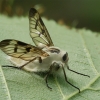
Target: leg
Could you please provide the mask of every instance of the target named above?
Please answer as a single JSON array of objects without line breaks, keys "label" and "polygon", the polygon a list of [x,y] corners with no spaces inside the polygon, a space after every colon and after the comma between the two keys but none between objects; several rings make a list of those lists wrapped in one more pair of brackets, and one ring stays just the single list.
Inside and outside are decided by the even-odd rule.
[{"label": "leg", "polygon": [[55,62],[54,61],[50,67],[50,70],[49,71],[45,77],[45,81],[48,88],[51,89],[52,89],[48,84],[48,80],[47,82],[48,77],[50,74],[52,70],[52,67],[58,64]]},{"label": "leg", "polygon": [[45,77],[45,80],[46,84],[49,89],[53,89],[48,85],[48,81],[47,80],[50,73],[49,71]]},{"label": "leg", "polygon": [[1,67],[10,67],[18,69],[20,68],[16,66],[4,65]]},{"label": "leg", "polygon": [[19,67],[21,69],[28,64],[38,58],[36,57],[34,58],[28,62],[23,65]]},{"label": "leg", "polygon": [[59,68],[58,64],[55,62],[54,61],[50,67],[50,70],[49,71],[45,77],[45,81],[48,88],[51,89],[52,89],[48,84],[48,80],[47,82],[48,77],[50,74],[52,70],[52,67],[55,66],[57,67],[56,70],[60,69]]},{"label": "leg", "polygon": [[1,67],[11,67],[19,69],[21,69],[26,65],[38,58],[40,64],[41,62],[42,64],[42,60],[41,57],[36,57],[34,58],[28,62],[23,65],[19,67],[15,66],[4,65]]},{"label": "leg", "polygon": [[64,75],[66,82],[75,88],[78,89],[78,90],[80,94],[80,89],[72,84],[67,80],[67,78],[64,67],[62,67],[64,74]]},{"label": "leg", "polygon": [[67,69],[73,72],[81,75],[86,76],[90,78],[90,76],[88,75],[83,74],[70,69],[68,65],[67,64]]},{"label": "leg", "polygon": [[19,67],[15,66],[4,65],[3,67],[11,67],[19,69],[22,69],[23,67],[31,62],[37,58],[37,57],[33,59],[23,65]]},{"label": "leg", "polygon": [[48,77],[50,74],[52,70],[52,66],[51,64],[50,69],[46,76],[45,75],[45,80],[46,84],[49,89],[53,89],[48,85],[48,80],[47,82]]}]

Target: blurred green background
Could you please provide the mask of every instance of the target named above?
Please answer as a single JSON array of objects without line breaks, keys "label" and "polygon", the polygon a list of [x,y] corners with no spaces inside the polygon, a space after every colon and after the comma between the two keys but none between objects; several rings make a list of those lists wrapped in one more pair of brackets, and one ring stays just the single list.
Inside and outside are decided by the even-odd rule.
[{"label": "blurred green background", "polygon": [[30,7],[35,7],[39,12],[41,14],[47,18],[49,19],[53,19],[60,24],[63,24],[67,26],[67,27],[71,27],[82,28],[91,29],[92,31],[96,31],[100,32],[100,0],[0,0],[0,14],[3,14],[11,17],[14,16],[27,16],[29,11]]}]

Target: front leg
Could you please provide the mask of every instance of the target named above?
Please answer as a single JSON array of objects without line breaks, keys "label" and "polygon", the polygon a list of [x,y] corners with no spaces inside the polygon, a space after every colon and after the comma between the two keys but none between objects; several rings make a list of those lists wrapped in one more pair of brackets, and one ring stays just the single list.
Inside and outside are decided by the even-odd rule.
[{"label": "front leg", "polygon": [[53,89],[48,85],[48,80],[47,82],[48,77],[50,74],[52,69],[50,67],[50,69],[46,76],[45,75],[45,80],[46,84],[49,89]]},{"label": "front leg", "polygon": [[59,65],[57,64],[59,63],[53,62],[51,65],[49,70],[46,76],[45,75],[45,80],[46,84],[49,89],[53,89],[48,85],[48,79],[47,81],[48,77],[52,71],[53,68],[56,64],[57,68],[56,70],[58,70]]}]

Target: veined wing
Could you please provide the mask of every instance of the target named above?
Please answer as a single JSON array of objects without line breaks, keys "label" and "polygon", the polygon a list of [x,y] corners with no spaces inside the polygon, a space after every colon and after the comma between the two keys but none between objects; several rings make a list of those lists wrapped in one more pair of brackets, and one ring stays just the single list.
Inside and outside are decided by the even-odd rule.
[{"label": "veined wing", "polygon": [[47,46],[53,46],[53,43],[49,34],[40,16],[36,9],[32,8],[31,8],[29,12],[29,21],[30,35],[32,39],[36,46],[40,47],[41,44]]},{"label": "veined wing", "polygon": [[27,61],[31,60],[36,57],[41,57],[39,56],[45,57],[50,56],[48,54],[41,49],[38,48],[29,44],[27,44],[23,42],[15,40],[7,39],[8,40],[4,40],[0,42],[0,49],[5,53],[10,56],[18,58],[20,58]]}]

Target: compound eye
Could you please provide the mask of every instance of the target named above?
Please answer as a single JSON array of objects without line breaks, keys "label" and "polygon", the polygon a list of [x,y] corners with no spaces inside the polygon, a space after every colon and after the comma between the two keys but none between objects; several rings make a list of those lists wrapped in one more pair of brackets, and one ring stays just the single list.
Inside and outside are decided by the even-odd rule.
[{"label": "compound eye", "polygon": [[65,61],[66,61],[68,55],[67,51],[66,54],[64,54],[62,58],[64,62]]}]

